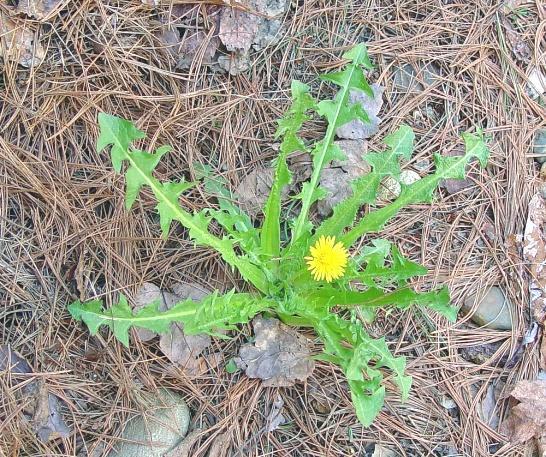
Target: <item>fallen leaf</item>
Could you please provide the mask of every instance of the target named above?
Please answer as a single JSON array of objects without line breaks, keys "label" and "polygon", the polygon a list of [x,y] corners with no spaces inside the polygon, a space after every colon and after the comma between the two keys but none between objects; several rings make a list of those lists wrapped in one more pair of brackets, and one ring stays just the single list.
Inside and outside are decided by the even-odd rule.
[{"label": "fallen leaf", "polygon": [[173,449],[162,456],[163,457],[190,457],[191,455],[193,445],[199,440],[203,433],[202,429],[196,429],[186,435],[180,444]]},{"label": "fallen leaf", "polygon": [[208,65],[214,63],[214,58],[220,45],[220,41],[218,37],[207,35],[204,31],[199,31],[195,33],[189,34],[180,42],[178,51],[179,55],[177,66],[177,68],[186,69],[190,67],[193,62],[197,59],[200,63]]},{"label": "fallen leaf", "polygon": [[59,10],[61,5],[61,0],[19,0],[16,11],[19,13],[25,14],[30,17],[37,18],[35,19],[41,20],[45,19],[49,17],[55,12]]},{"label": "fallen leaf", "polygon": [[389,448],[383,446],[379,444],[376,444],[373,452],[372,457],[398,457],[399,454],[393,450]]},{"label": "fallen leaf", "polygon": [[352,195],[351,181],[370,172],[370,166],[362,157],[367,151],[367,142],[364,140],[341,140],[334,143],[342,150],[346,157],[346,160],[335,160],[326,168],[322,172],[320,180],[320,186],[327,191],[328,195],[324,199],[317,201],[317,209],[320,215],[324,217],[330,215],[334,206]]},{"label": "fallen leaf", "polygon": [[512,26],[509,20],[505,17],[502,18],[502,23],[505,33],[506,38],[510,44],[512,52],[518,61],[527,62],[530,60],[531,55],[531,51],[527,43],[523,40],[521,36]]},{"label": "fallen leaf", "polygon": [[0,54],[3,58],[15,61],[24,67],[29,68],[40,64],[45,59],[45,51],[41,44],[35,41],[35,32],[29,28],[26,23],[22,22],[21,24],[15,22],[0,11]]},{"label": "fallen leaf", "polygon": [[282,24],[282,16],[286,11],[289,5],[288,0],[256,0],[256,9],[260,14],[259,28],[252,44],[253,49],[260,50],[268,46],[276,41],[278,37],[278,33]]},{"label": "fallen leaf", "polygon": [[288,0],[248,0],[245,5],[245,10],[228,7],[221,8],[218,37],[231,54],[218,57],[218,66],[231,74],[236,75],[248,70],[250,66],[248,54],[251,49],[260,50],[273,43],[277,38],[282,24],[281,19],[289,4]]},{"label": "fallen leaf", "polygon": [[[159,345],[162,351],[172,363],[182,368],[191,376],[196,376],[203,372],[206,368],[206,364],[204,359],[200,357],[203,350],[210,346],[211,342],[210,336],[205,334],[195,335],[185,335],[183,329],[183,325],[179,323],[173,323],[171,326],[171,331],[160,336],[160,340]],[[177,298],[176,302],[166,303],[167,310],[180,301],[188,298],[198,301],[204,298],[208,293],[197,284],[184,283],[180,283],[172,289]]]},{"label": "fallen leaf", "polygon": [[280,395],[277,395],[277,397],[273,403],[270,411],[266,419],[266,432],[272,432],[285,423],[286,423],[286,419],[282,414],[282,410],[284,405],[284,401]]},{"label": "fallen leaf", "polygon": [[528,208],[528,215],[523,238],[523,256],[529,271],[529,289],[531,305],[534,318],[539,324],[543,325],[546,317],[546,236],[544,232],[546,228],[546,203],[543,196],[538,192],[531,198]]},{"label": "fallen leaf", "polygon": [[309,377],[314,369],[314,361],[310,358],[311,349],[309,340],[290,327],[273,318],[256,317],[252,320],[255,336],[254,343],[244,344],[239,351],[239,356],[234,359],[238,367],[245,370],[247,377],[262,379],[265,387],[284,387],[293,386],[296,381],[303,381]]},{"label": "fallen leaf", "polygon": [[[23,411],[23,418],[32,428],[42,442],[46,442],[58,438],[66,438],[70,435],[71,431],[63,420],[59,412],[61,401],[57,396],[49,392],[46,382],[47,377],[43,377],[42,379],[38,380],[33,379],[15,393],[19,396],[18,400],[25,403]],[[22,382],[25,378],[12,375],[30,374],[33,373],[32,369],[25,359],[8,345],[0,345],[0,371],[8,373],[13,386]]]},{"label": "fallen leaf", "polygon": [[480,401],[478,409],[478,414],[483,421],[493,429],[497,429],[500,420],[499,413],[499,409],[497,408],[497,404],[503,384],[504,383],[490,383],[487,387],[486,393],[483,399]]},{"label": "fallen leaf", "polygon": [[256,216],[262,211],[261,209],[264,205],[267,199],[273,183],[274,171],[272,168],[256,168],[251,171],[240,183],[235,192],[239,204],[249,215]]},{"label": "fallen leaf", "polygon": [[367,139],[378,131],[381,120],[377,115],[382,107],[383,102],[382,95],[385,89],[375,82],[371,87],[375,96],[371,97],[360,91],[351,91],[349,97],[349,104],[353,104],[359,102],[364,110],[368,115],[370,119],[370,123],[366,123],[360,120],[353,120],[341,126],[336,129],[336,134],[338,138],[347,139]]},{"label": "fallen leaf", "polygon": [[218,36],[222,42],[226,47],[228,51],[242,53],[249,51],[256,35],[259,29],[259,19],[257,15],[226,7],[222,9],[220,20],[220,27]]},{"label": "fallen leaf", "polygon": [[518,400],[520,403],[512,408],[507,418],[503,423],[500,431],[507,436],[512,443],[522,443],[532,438],[545,440],[546,436],[546,381],[542,380],[534,381],[519,381],[511,393],[511,396]]},{"label": "fallen leaf", "polygon": [[540,365],[541,369],[546,371],[546,330],[543,329],[542,334],[540,350]]},{"label": "fallen leaf", "polygon": [[53,439],[59,438],[67,438],[70,434],[70,430],[64,422],[59,412],[60,402],[58,397],[49,393],[48,389],[44,381],[37,381],[37,386],[31,401],[32,408],[24,412],[30,412],[30,422],[38,437],[43,443]]}]

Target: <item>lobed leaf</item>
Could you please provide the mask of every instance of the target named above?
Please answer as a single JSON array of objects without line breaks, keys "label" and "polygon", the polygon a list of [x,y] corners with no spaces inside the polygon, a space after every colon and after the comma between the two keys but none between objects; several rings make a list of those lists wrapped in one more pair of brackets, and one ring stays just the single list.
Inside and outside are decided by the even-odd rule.
[{"label": "lobed leaf", "polygon": [[441,157],[437,153],[435,157],[436,169],[435,173],[420,180],[408,186],[403,187],[400,196],[390,204],[367,214],[346,234],[342,236],[341,240],[345,246],[350,246],[359,238],[365,234],[380,231],[388,221],[397,214],[400,209],[409,205],[424,202],[430,202],[434,191],[441,181],[445,179],[460,179],[464,178],[467,164],[474,158],[478,159],[482,167],[486,165],[489,154],[482,132],[476,134],[464,133],[463,137],[465,144],[465,154],[458,157]]},{"label": "lobed leaf", "polygon": [[371,204],[376,201],[378,189],[382,179],[386,176],[393,176],[397,178],[400,174],[400,168],[399,161],[400,157],[407,159],[411,157],[415,135],[409,126],[402,125],[393,133],[387,136],[384,141],[389,147],[387,151],[380,153],[368,153],[363,157],[373,167],[371,172],[352,182],[353,195],[334,207],[332,216],[324,221],[318,228],[311,240],[311,244],[322,235],[329,235],[340,236],[345,228],[352,225],[360,207],[365,204]]},{"label": "lobed leaf", "polygon": [[267,292],[269,284],[263,271],[246,257],[237,255],[234,250],[233,241],[225,237],[221,239],[211,234],[208,230],[210,219],[203,213],[192,214],[186,211],[179,205],[178,198],[181,192],[192,186],[194,183],[176,182],[161,183],[151,174],[159,159],[168,150],[162,147],[154,154],[147,156],[145,152],[130,149],[133,140],[145,137],[143,133],[126,120],[102,113],[99,113],[99,123],[101,130],[97,146],[99,152],[111,145],[111,151],[112,159],[115,169],[120,171],[123,161],[128,161],[129,184],[127,184],[132,193],[127,197],[126,204],[132,203],[137,192],[144,185],[150,186],[158,202],[157,209],[159,213],[162,230],[165,236],[168,232],[172,221],[176,220],[189,229],[189,235],[196,242],[202,245],[211,247],[221,254],[224,260],[233,267],[237,268],[243,277],[263,292]]},{"label": "lobed leaf", "polygon": [[164,333],[168,331],[172,322],[179,322],[184,324],[184,333],[188,335],[203,333],[215,334],[222,329],[226,330],[233,329],[235,324],[246,323],[258,313],[271,307],[271,302],[247,293],[236,293],[232,291],[222,296],[213,293],[200,302],[189,299],[179,302],[168,310],[161,312],[159,308],[159,303],[152,303],[135,313],[130,308],[125,297],[121,294],[119,302],[104,310],[101,300],[95,300],[85,303],[77,301],[69,305],[68,309],[73,318],[86,324],[91,334],[95,335],[103,325],[110,328],[116,338],[127,347],[129,346],[129,328],[134,327],[146,329],[159,333]]},{"label": "lobed leaf", "polygon": [[[291,174],[286,163],[287,155],[298,150],[305,151],[304,143],[296,136],[303,124],[309,118],[305,113],[315,107],[315,102],[309,94],[309,86],[294,80],[291,87],[292,97],[292,103],[286,114],[279,122],[279,127],[276,133],[277,137],[284,137],[280,147],[280,153],[276,160],[276,165],[273,184],[264,209],[264,220],[261,232],[261,252],[269,259],[278,259],[280,254],[280,229],[281,195],[282,189],[291,182]],[[277,260],[273,262],[276,266]]]},{"label": "lobed leaf", "polygon": [[[326,118],[329,124],[323,140],[319,142],[311,152],[313,160],[313,171],[307,186],[303,188],[301,194],[302,206],[299,214],[295,222],[292,234],[292,244],[298,241],[307,232],[309,225],[308,215],[311,206],[319,196],[315,191],[318,185],[322,170],[336,155],[336,151],[331,148],[335,135],[336,128],[354,119],[360,119],[369,123],[369,118],[359,103],[349,105],[348,101],[350,90],[359,90],[373,94],[369,85],[361,83],[366,80],[362,74],[361,66],[371,67],[365,46],[361,44],[347,52],[342,56],[349,61],[347,67],[329,78],[341,87],[334,100],[323,100],[317,106],[318,113]],[[324,78],[329,79],[328,74]]]}]

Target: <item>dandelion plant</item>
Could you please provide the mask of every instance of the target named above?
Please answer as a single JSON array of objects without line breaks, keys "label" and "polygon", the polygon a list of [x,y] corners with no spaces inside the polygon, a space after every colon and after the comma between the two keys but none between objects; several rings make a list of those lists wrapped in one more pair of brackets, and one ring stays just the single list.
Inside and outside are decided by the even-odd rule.
[{"label": "dandelion plant", "polygon": [[[263,209],[263,222],[258,229],[249,216],[234,204],[227,189],[213,180],[205,180],[205,190],[212,191],[218,202],[217,207],[191,213],[180,205],[179,195],[199,183],[180,181],[162,182],[154,176],[154,170],[169,147],[160,147],[154,152],[140,151],[133,143],[146,137],[132,122],[103,113],[99,114],[100,135],[96,144],[99,152],[109,148],[114,169],[118,174],[125,166],[126,208],[130,209],[144,185],[155,194],[162,232],[166,237],[174,220],[188,229],[188,237],[197,244],[216,250],[230,267],[236,270],[249,285],[250,292],[213,293],[198,303],[188,299],[163,312],[155,302],[134,313],[124,296],[107,310],[99,300],[68,305],[71,316],[86,323],[92,335],[106,325],[124,345],[129,346],[129,328],[134,327],[165,333],[172,322],[182,322],[187,334],[205,333],[218,334],[218,330],[235,330],[237,324],[245,323],[261,312],[274,313],[287,324],[312,327],[325,346],[320,358],[340,367],[347,379],[356,413],[362,424],[369,427],[382,407],[385,395],[384,370],[390,370],[403,399],[408,397],[412,379],[405,374],[406,358],[393,356],[384,338],[372,338],[357,317],[357,308],[371,314],[378,308],[420,306],[427,307],[454,322],[457,310],[451,306],[447,288],[420,293],[412,289],[411,278],[427,274],[427,269],[404,257],[400,250],[387,240],[369,236],[378,232],[405,206],[432,201],[434,191],[443,179],[464,179],[466,165],[475,158],[484,168],[489,157],[483,134],[462,133],[466,153],[458,157],[434,156],[435,172],[410,185],[403,185],[399,196],[389,204],[378,202],[378,193],[382,180],[389,177],[399,180],[402,160],[410,160],[413,151],[414,133],[410,127],[403,125],[384,139],[384,151],[366,153],[363,157],[371,167],[370,172],[352,182],[352,195],[335,207],[330,217],[315,225],[310,217],[314,203],[326,196],[319,184],[322,170],[335,159],[344,159],[343,151],[334,143],[336,128],[356,119],[367,122],[368,116],[360,104],[348,102],[350,91],[360,91],[373,96],[364,71],[373,68],[365,47],[361,43],[343,55],[347,63],[342,71],[324,75],[321,79],[340,87],[334,99],[316,102],[306,84],[294,80],[291,86],[291,105],[279,123],[276,135],[281,141],[272,188]],[[282,190],[292,181],[286,158],[296,151],[309,153],[312,158],[312,175],[293,198],[298,201],[299,215],[293,220],[288,220],[281,203]],[[297,133],[312,116],[322,116],[328,123],[323,139],[316,142],[305,142]],[[281,228],[286,222],[291,232],[288,241],[281,241]],[[222,236],[213,235],[209,228],[213,220],[222,228]],[[367,234],[362,248],[353,248]],[[368,208],[362,217],[358,215],[365,204]]]}]

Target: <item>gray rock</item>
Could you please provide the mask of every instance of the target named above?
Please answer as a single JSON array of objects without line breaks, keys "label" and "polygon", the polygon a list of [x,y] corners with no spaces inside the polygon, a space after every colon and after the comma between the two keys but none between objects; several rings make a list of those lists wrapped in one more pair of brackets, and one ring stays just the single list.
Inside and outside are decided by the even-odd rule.
[{"label": "gray rock", "polygon": [[145,415],[136,415],[128,421],[120,438],[128,441],[120,441],[110,453],[108,457],[161,457],[180,444],[187,433],[190,420],[189,408],[181,396],[174,392],[166,389],[160,389],[151,404],[146,409]]},{"label": "gray rock", "polygon": [[405,91],[412,90],[418,92],[422,92],[425,88],[423,83],[427,86],[434,84],[440,74],[440,71],[438,67],[432,64],[419,63],[415,65],[408,64],[404,64],[394,70],[394,85],[397,89]]},{"label": "gray rock", "polygon": [[462,308],[465,313],[471,312],[477,302],[477,305],[471,317],[472,321],[481,326],[488,328],[500,330],[511,330],[513,325],[512,316],[513,306],[499,287],[493,285],[485,294],[481,293],[467,297],[465,300]]},{"label": "gray rock", "polygon": [[546,162],[546,128],[543,128],[537,132],[534,140],[533,149],[533,154],[536,155],[535,160],[541,164]]}]

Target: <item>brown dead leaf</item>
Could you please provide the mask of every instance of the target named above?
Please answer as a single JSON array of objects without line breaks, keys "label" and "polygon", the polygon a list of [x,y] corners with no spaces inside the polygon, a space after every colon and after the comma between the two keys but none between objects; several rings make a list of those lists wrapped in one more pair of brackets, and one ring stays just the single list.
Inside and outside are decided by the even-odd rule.
[{"label": "brown dead leaf", "polygon": [[290,327],[273,318],[256,317],[252,320],[255,336],[254,343],[244,344],[239,351],[239,356],[234,359],[238,367],[245,370],[247,377],[262,379],[265,387],[284,387],[293,386],[296,381],[303,381],[309,377],[314,369],[314,361],[310,359],[311,347],[309,340]]},{"label": "brown dead leaf", "polygon": [[36,33],[23,21],[16,23],[0,10],[0,56],[6,59],[15,61],[27,68],[40,64],[45,59],[45,51],[41,44],[35,40]]},{"label": "brown dead leaf", "polygon": [[[160,340],[159,345],[162,351],[172,363],[182,368],[191,376],[196,376],[203,372],[206,368],[206,364],[204,359],[200,357],[202,351],[211,345],[211,339],[209,335],[185,335],[183,329],[183,325],[179,323],[172,323],[170,332],[160,336]],[[180,301],[188,298],[198,301],[204,298],[208,293],[197,284],[184,283],[180,283],[172,289],[177,299],[174,303],[166,304],[168,310],[175,304]]]},{"label": "brown dead leaf", "polygon": [[249,214],[256,217],[260,212],[267,199],[273,183],[274,171],[272,168],[256,168],[251,171],[240,183],[235,192],[239,205]]},{"label": "brown dead leaf", "polygon": [[[23,411],[23,418],[32,428],[42,442],[46,442],[58,438],[67,438],[72,433],[63,420],[59,411],[61,400],[55,395],[50,393],[46,383],[47,377],[37,380],[34,379],[27,383],[19,390],[15,393],[20,401],[25,403]],[[9,380],[14,387],[25,379],[24,377],[18,377],[17,375],[31,374],[33,372],[28,362],[8,345],[0,345],[0,372],[7,372],[10,376]]]},{"label": "brown dead leaf", "polygon": [[320,215],[324,217],[330,215],[334,206],[352,195],[352,191],[351,182],[357,178],[369,173],[371,169],[369,165],[362,157],[367,151],[367,142],[364,140],[342,140],[334,143],[340,147],[347,159],[343,160],[335,160],[321,173],[320,186],[328,192],[328,196],[317,202],[317,209]]},{"label": "brown dead leaf", "polygon": [[534,381],[519,381],[511,393],[511,395],[521,403],[511,409],[509,415],[502,425],[501,430],[509,439],[513,443],[522,443],[532,438],[541,439],[546,439],[546,380],[538,380]]},{"label": "brown dead leaf", "polygon": [[278,427],[286,423],[286,418],[283,416],[282,411],[284,405],[284,401],[280,395],[277,396],[271,407],[270,411],[266,419],[266,431],[271,432],[275,431]]},{"label": "brown dead leaf", "polygon": [[61,0],[19,0],[17,7],[17,13],[21,13],[33,18],[40,20],[46,19],[52,16],[56,12],[60,10],[61,4]]},{"label": "brown dead leaf", "polygon": [[529,62],[531,55],[531,51],[527,43],[523,39],[519,33],[515,30],[509,20],[505,17],[502,18],[502,23],[505,33],[506,38],[510,44],[513,53],[517,60],[524,62]]},{"label": "brown dead leaf", "polygon": [[371,85],[374,95],[372,98],[360,91],[351,91],[349,97],[349,103],[352,104],[359,102],[364,110],[368,115],[370,119],[370,123],[366,123],[360,120],[353,120],[341,126],[336,129],[336,134],[338,138],[347,139],[366,139],[370,137],[378,131],[381,119],[377,116],[382,106],[383,102],[382,96],[384,91],[383,87],[376,83]]},{"label": "brown dead leaf", "polygon": [[259,28],[260,17],[253,14],[227,7],[222,9],[220,20],[220,28],[218,36],[222,42],[226,47],[228,51],[240,53],[245,53],[249,51]]},{"label": "brown dead leaf", "polygon": [[540,349],[540,366],[542,370],[546,371],[546,331],[543,327],[542,333]]},{"label": "brown dead leaf", "polygon": [[209,65],[213,63],[217,51],[220,45],[220,41],[218,37],[208,35],[202,31],[198,31],[198,32],[187,35],[180,43],[178,51],[179,55],[177,66],[177,68],[188,69],[196,58],[203,64]]},{"label": "brown dead leaf", "polygon": [[546,228],[546,202],[540,193],[536,193],[530,200],[528,210],[528,216],[523,239],[523,256],[529,271],[529,288],[531,304],[534,318],[538,323],[543,325],[546,317],[546,235],[544,231]]}]

